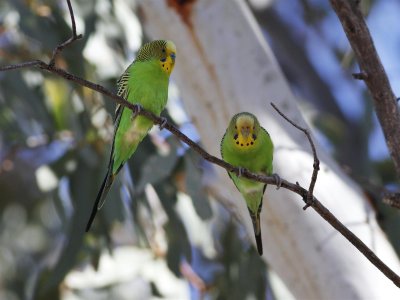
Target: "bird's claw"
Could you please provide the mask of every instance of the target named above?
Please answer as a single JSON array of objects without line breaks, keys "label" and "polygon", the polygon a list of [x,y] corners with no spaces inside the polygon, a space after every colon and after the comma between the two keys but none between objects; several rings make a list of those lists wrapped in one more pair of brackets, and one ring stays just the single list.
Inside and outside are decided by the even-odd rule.
[{"label": "bird's claw", "polygon": [[273,175],[272,173],[272,176],[274,179],[276,183],[276,190],[279,190],[282,184],[282,180],[278,174],[274,173]]},{"label": "bird's claw", "polygon": [[136,114],[138,114],[142,111],[143,107],[139,104],[136,104]]},{"label": "bird's claw", "polygon": [[132,110],[131,120],[132,120],[141,112],[142,108],[143,107],[139,104],[135,104],[136,109],[133,112]]},{"label": "bird's claw", "polygon": [[238,169],[238,175],[236,176],[241,177],[242,176],[244,172],[244,168],[239,166]]},{"label": "bird's claw", "polygon": [[159,125],[159,128],[160,130],[164,129],[165,125],[166,127],[167,122],[167,118],[163,117],[159,118],[161,119],[161,121]]}]

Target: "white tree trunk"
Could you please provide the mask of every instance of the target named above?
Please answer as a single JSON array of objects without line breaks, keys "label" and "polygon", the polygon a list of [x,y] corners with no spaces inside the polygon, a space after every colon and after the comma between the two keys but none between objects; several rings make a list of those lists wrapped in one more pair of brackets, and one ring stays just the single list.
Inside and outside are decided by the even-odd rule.
[{"label": "white tree trunk", "polygon": [[[269,104],[272,100],[281,110],[300,125],[307,126],[285,79],[272,53],[246,4],[240,0],[199,0],[185,5],[185,9],[178,11],[173,4],[179,1],[141,0],[138,5],[143,17],[145,30],[155,39],[172,39],[177,46],[177,63],[173,76],[176,80],[182,95],[185,107],[197,128],[203,145],[211,154],[219,156],[219,143],[230,119],[236,112],[247,111],[256,114],[260,122],[269,132],[275,144],[274,171],[291,182],[299,182],[303,187],[308,187],[312,171],[313,161],[309,145],[304,135],[281,118]],[[283,280],[297,299],[400,299],[400,291],[355,248],[309,207],[305,213],[302,209],[303,203],[299,196],[282,189],[277,191],[270,186],[266,193],[261,219],[264,248],[264,258]],[[374,212],[366,200],[361,190],[342,172],[331,158],[317,145],[317,149],[322,165],[316,185],[315,196],[374,251],[390,267],[399,272],[399,262],[392,248],[376,222]],[[230,200],[233,207],[246,225],[250,236],[253,237],[251,222],[243,200],[223,169],[216,167],[218,177],[211,188],[222,198]]]}]

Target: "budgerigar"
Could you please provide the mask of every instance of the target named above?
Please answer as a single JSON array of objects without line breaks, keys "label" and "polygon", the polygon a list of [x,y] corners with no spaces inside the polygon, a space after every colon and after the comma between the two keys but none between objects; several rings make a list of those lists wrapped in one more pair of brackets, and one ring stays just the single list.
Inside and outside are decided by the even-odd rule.
[{"label": "budgerigar", "polygon": [[[131,103],[138,104],[145,109],[159,115],[166,105],[168,94],[169,77],[174,68],[176,55],[176,48],[173,42],[164,40],[157,40],[145,44],[140,48],[134,61],[126,70],[117,82],[118,88],[117,94],[123,97]],[[103,205],[107,194],[116,176],[126,161],[132,156],[140,142],[141,142],[153,125],[152,121],[140,115],[134,116],[131,110],[118,105],[116,109],[114,136],[107,173],[98,194],[89,220],[85,231],[89,230],[97,212]]]},{"label": "budgerigar", "polygon": [[[232,165],[250,170],[251,172],[263,174],[268,176],[272,175],[273,168],[272,164],[273,158],[273,144],[267,131],[261,127],[256,117],[252,113],[243,112],[237,114],[232,118],[224,136],[221,142],[221,155],[224,160]],[[263,196],[266,188],[266,184],[238,176],[233,172],[229,172],[228,174],[245,200],[252,220],[258,252],[261,256],[263,252],[262,243],[260,221],[260,213],[262,208]]]}]

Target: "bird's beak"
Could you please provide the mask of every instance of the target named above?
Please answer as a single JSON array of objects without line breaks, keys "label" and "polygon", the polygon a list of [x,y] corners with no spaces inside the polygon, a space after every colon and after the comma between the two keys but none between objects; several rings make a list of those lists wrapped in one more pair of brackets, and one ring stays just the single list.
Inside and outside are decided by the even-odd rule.
[{"label": "bird's beak", "polygon": [[249,137],[250,133],[250,129],[246,127],[242,127],[241,130],[241,135],[245,138],[243,139],[247,139]]}]

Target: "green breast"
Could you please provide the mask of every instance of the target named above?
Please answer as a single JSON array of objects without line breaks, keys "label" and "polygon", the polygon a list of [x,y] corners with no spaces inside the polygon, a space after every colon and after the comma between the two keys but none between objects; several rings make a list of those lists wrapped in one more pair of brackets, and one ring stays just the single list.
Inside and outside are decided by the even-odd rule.
[{"label": "green breast", "polygon": [[263,131],[261,131],[253,147],[245,148],[239,148],[236,146],[232,135],[228,134],[223,139],[221,146],[221,152],[223,159],[233,165],[243,167],[248,169],[253,172],[260,173],[264,173],[269,175],[272,171],[273,145],[271,140],[268,134]]},{"label": "green breast", "polygon": [[168,97],[168,90],[169,76],[162,70],[158,61],[154,60],[155,61],[137,62],[132,65],[130,71],[130,77],[128,81],[128,87],[129,91],[127,100],[132,103],[137,103],[141,105],[146,109],[158,115],[159,115],[166,105]]}]

